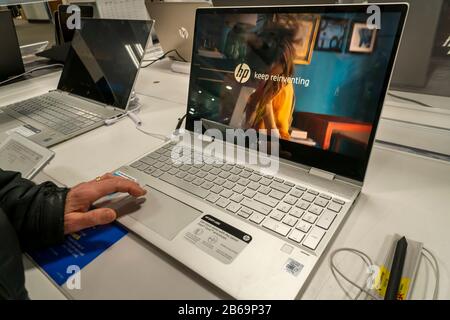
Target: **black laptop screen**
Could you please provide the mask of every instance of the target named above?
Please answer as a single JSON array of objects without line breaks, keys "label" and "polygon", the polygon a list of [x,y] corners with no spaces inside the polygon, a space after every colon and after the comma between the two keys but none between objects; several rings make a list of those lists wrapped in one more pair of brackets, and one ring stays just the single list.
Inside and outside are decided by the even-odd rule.
[{"label": "black laptop screen", "polygon": [[381,6],[378,20],[367,11],[367,5],[355,6],[333,6],[199,9],[197,14],[188,104],[188,115],[187,128],[193,130],[195,120],[209,120],[232,128],[249,129],[276,129],[280,138],[280,157],[362,181],[364,176],[401,32],[407,7],[403,5]]},{"label": "black laptop screen", "polygon": [[144,53],[151,29],[152,21],[96,19],[82,19],[81,29],[76,31],[71,46],[59,84],[58,89],[122,109],[126,108]]}]

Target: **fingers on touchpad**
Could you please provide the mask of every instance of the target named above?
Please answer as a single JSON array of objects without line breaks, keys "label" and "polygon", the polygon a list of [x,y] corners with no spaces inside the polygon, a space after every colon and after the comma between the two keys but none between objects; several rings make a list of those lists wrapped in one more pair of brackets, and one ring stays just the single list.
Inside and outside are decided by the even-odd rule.
[{"label": "fingers on touchpad", "polygon": [[202,214],[202,212],[154,188],[147,186],[143,186],[147,191],[145,198],[137,198],[127,195],[113,197],[96,205],[99,207],[108,207],[116,210],[118,216],[128,215],[168,240],[172,240],[180,231]]}]

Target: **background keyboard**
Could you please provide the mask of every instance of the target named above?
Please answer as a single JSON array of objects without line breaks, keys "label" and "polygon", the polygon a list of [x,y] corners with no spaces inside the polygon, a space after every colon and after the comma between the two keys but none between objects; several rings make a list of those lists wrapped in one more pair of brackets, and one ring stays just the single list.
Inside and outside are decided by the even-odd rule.
[{"label": "background keyboard", "polygon": [[[191,149],[184,149],[185,156],[176,161],[172,160],[171,156],[174,143],[170,143],[131,164],[132,167],[143,172],[175,186],[200,198],[207,202],[220,208],[231,214],[237,215],[251,222],[292,241],[297,245],[305,247],[311,250],[315,250],[341,211],[345,202],[330,195],[269,175],[263,175],[252,169],[238,164],[226,163],[212,163],[218,158],[203,157],[205,164],[185,164],[187,159],[202,155]],[[178,153],[182,150],[178,145],[179,150],[173,150]]]},{"label": "background keyboard", "polygon": [[76,107],[62,100],[51,96],[45,95],[16,103],[9,106],[9,108],[22,115],[28,117],[61,133],[68,135],[81,129],[92,125],[97,122],[102,121],[102,118],[98,115]]}]

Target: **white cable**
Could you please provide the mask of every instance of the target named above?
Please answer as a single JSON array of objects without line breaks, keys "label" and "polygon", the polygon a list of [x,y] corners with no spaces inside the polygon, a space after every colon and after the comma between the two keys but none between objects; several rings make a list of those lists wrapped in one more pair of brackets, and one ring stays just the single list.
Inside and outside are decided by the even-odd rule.
[{"label": "white cable", "polygon": [[[439,267],[437,260],[433,253],[428,249],[424,247],[421,249],[423,250],[422,254],[430,263],[435,273],[435,278],[436,280],[435,287],[433,295],[433,300],[437,300],[438,299],[439,287],[440,276]],[[427,253],[428,253],[433,261],[434,262],[434,266],[430,259],[424,254]]]},{"label": "white cable", "polygon": [[0,82],[0,85],[2,85],[9,82],[13,80],[21,77],[32,72],[44,69],[56,67],[64,67],[64,65],[62,64],[50,64],[52,65],[47,65],[34,68],[27,71],[19,75],[12,77]]},{"label": "white cable", "polygon": [[350,297],[350,294],[342,286],[336,276],[335,271],[345,280],[352,285],[360,290],[358,294],[354,299],[358,299],[362,291],[372,298],[376,300],[382,300],[370,292],[350,279],[341,272],[334,262],[334,258],[337,253],[346,251],[354,254],[359,256],[363,260],[367,266],[373,265],[372,261],[368,255],[363,252],[356,249],[350,248],[342,248],[336,250],[331,253],[330,260],[330,266],[334,277],[346,294],[346,295]]},{"label": "white cable", "polygon": [[[352,298],[350,294],[343,286],[338,279],[336,272],[345,280],[352,285],[360,290],[358,294],[354,299],[358,299],[362,292],[366,293],[370,297],[377,300],[381,300],[382,299],[374,295],[350,279],[341,272],[338,268],[334,262],[335,255],[340,252],[349,252],[354,254],[360,257],[364,261],[367,266],[373,265],[372,261],[368,255],[363,252],[356,249],[350,248],[341,248],[332,252],[330,256],[330,267],[333,275],[335,279],[338,283],[341,288],[348,297]],[[435,287],[433,295],[433,300],[437,300],[439,291],[439,283],[440,279],[439,266],[436,258],[432,252],[428,248],[423,247],[422,255],[428,260],[434,271],[436,280]],[[426,256],[427,253],[430,257]]]},{"label": "white cable", "polygon": [[141,125],[136,125],[136,129],[147,135],[155,138],[158,139],[165,141],[169,141],[171,139],[166,136],[165,135],[156,133],[148,132],[144,130],[139,126]]}]

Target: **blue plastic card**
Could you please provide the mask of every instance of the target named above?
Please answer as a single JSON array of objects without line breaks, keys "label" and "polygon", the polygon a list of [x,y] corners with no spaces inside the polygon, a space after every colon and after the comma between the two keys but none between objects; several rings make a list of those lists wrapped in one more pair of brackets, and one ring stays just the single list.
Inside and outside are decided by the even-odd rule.
[{"label": "blue plastic card", "polygon": [[29,252],[29,254],[36,263],[60,286],[64,284],[69,277],[73,275],[72,271],[74,266],[80,270],[91,262],[115,243],[128,233],[128,231],[116,223],[100,226],[87,229],[71,235],[67,236],[63,244],[40,250]]}]

